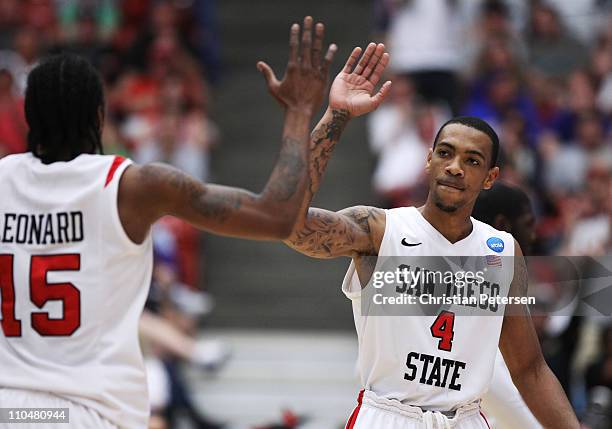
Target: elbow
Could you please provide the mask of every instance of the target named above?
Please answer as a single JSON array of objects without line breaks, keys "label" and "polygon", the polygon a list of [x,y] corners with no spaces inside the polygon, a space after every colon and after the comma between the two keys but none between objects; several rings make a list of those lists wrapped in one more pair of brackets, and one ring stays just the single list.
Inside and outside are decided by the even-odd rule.
[{"label": "elbow", "polygon": [[288,239],[293,233],[299,216],[297,210],[287,210],[276,205],[265,202],[263,204],[265,216],[265,227],[261,229],[267,230],[267,234],[271,240],[284,241]]},{"label": "elbow", "polygon": [[268,239],[276,241],[284,241],[290,238],[293,232],[295,220],[287,216],[284,216],[278,213],[270,213],[268,218],[266,222],[266,227],[261,229],[266,231],[266,235]]},{"label": "elbow", "polygon": [[293,222],[281,221],[276,227],[274,233],[274,239],[280,241],[284,241],[290,238],[292,234],[294,225]]}]

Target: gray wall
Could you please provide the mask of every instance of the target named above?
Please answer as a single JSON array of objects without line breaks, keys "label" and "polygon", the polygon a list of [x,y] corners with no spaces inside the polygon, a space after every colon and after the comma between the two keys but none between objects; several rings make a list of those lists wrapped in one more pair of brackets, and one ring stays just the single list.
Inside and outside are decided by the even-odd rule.
[{"label": "gray wall", "polygon": [[[261,190],[272,168],[280,142],[282,123],[281,111],[267,93],[263,79],[255,68],[256,60],[266,60],[281,76],[286,63],[289,25],[309,14],[327,25],[326,43],[336,42],[340,48],[332,68],[332,79],[354,46],[368,44],[370,33],[371,1],[342,0],[292,1],[275,0],[255,1],[219,0],[218,5],[218,20],[220,25],[224,68],[223,79],[214,96],[214,117],[222,131],[222,143],[213,157],[214,182],[243,187],[255,191]],[[323,329],[353,329],[350,303],[340,292],[340,284],[349,261],[345,258],[334,260],[313,260],[299,254],[281,244],[254,242],[211,236],[206,236],[205,243],[208,290],[216,297],[217,307],[210,320],[212,327],[231,327]],[[368,150],[363,118],[350,123],[329,165],[325,180],[315,202],[316,206],[334,210],[358,204],[376,204],[369,185],[373,162]]]}]

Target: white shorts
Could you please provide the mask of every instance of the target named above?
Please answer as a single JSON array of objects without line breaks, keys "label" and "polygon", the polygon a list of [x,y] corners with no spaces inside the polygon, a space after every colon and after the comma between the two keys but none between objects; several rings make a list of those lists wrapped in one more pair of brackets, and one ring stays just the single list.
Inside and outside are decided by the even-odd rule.
[{"label": "white shorts", "polygon": [[358,405],[346,424],[346,429],[490,429],[485,417],[482,413],[478,402],[461,407],[450,417],[440,412],[424,411],[420,408],[403,404],[401,402],[379,397],[371,391],[362,392],[359,394]]},{"label": "white shorts", "polygon": [[82,405],[55,395],[45,392],[30,390],[3,388],[0,387],[0,408],[69,408],[69,423],[0,423],[0,429],[18,428],[21,429],[64,429],[75,428],[108,429],[117,429],[117,426],[111,423],[95,411]]}]

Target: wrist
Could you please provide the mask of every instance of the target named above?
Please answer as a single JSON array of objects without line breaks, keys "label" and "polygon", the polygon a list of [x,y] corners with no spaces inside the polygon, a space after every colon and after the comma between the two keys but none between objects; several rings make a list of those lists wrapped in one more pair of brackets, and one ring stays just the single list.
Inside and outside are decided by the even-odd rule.
[{"label": "wrist", "polygon": [[341,112],[345,115],[351,118],[353,117],[353,116],[349,109],[345,106],[340,106],[332,104],[328,104],[327,111],[332,112]]},{"label": "wrist", "polygon": [[288,114],[292,114],[306,117],[310,118],[314,115],[314,111],[311,107],[303,106],[287,106],[286,109],[286,113]]},{"label": "wrist", "polygon": [[324,115],[328,115],[329,117],[338,118],[342,118],[343,121],[348,121],[354,117],[347,108],[336,107],[329,105]]}]

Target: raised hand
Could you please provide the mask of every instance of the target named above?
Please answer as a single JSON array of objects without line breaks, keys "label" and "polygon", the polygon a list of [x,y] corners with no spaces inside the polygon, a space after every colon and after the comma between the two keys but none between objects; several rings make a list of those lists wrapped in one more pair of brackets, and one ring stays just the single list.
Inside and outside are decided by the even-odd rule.
[{"label": "raised hand", "polygon": [[312,33],[313,19],[308,15],[304,20],[300,43],[300,26],[296,23],[291,26],[289,47],[290,47],[289,59],[285,75],[280,82],[269,65],[262,61],[257,62],[257,68],[265,77],[269,91],[280,104],[287,109],[296,109],[312,114],[319,109],[324,98],[328,80],[328,74],[329,66],[337,49],[335,43],[329,46],[324,57],[322,59],[322,49],[324,33],[324,27],[323,23],[317,23],[314,32],[314,41]]},{"label": "raised hand", "polygon": [[389,61],[389,54],[385,52],[385,44],[370,43],[359,60],[362,49],[358,47],[354,48],[343,69],[337,76],[332,84],[329,97],[329,109],[347,111],[353,118],[373,111],[380,105],[387,95],[391,87],[391,81],[385,82],[379,91],[372,95]]}]

